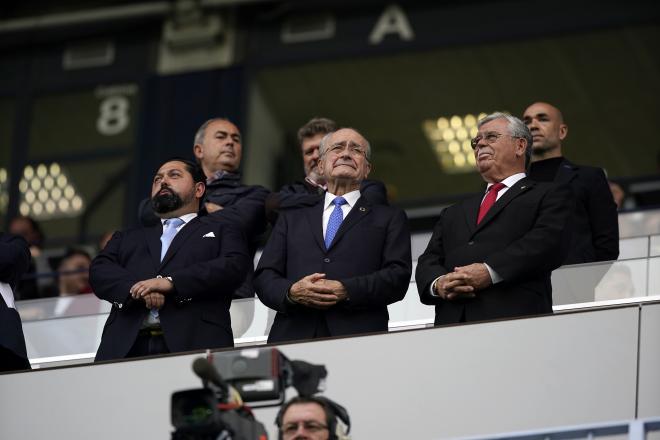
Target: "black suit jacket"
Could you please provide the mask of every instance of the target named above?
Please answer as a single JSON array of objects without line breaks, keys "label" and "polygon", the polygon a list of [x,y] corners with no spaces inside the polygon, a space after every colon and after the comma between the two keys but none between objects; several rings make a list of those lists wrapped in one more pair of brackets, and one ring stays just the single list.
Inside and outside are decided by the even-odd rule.
[{"label": "black suit jacket", "polygon": [[603,170],[599,168],[576,165],[565,159],[561,163],[554,182],[570,185],[576,198],[576,211],[571,224],[573,230],[571,243],[567,257],[563,264],[576,264],[597,261],[616,260],[619,254],[619,237],[617,208]]},{"label": "black suit jacket", "polygon": [[[371,204],[361,196],[341,225],[330,248],[326,251],[322,229],[323,199],[313,207],[287,211],[281,213],[262,255],[254,278],[257,294],[263,303],[277,312],[268,341],[273,342],[312,338],[318,325],[326,325],[331,336],[380,331],[387,331],[388,317],[387,305],[403,299],[408,288],[411,274],[410,236],[405,213],[398,208]],[[319,272],[326,274],[327,279],[338,280],[346,287],[349,299],[325,310],[318,310],[292,303],[287,298],[287,294],[293,283],[308,275]]]},{"label": "black suit jacket", "polygon": [[[106,322],[96,360],[104,360],[124,357],[132,346],[146,316],[149,311],[142,300],[133,301],[129,293],[130,287],[138,281],[153,278],[159,275],[172,277],[175,291],[167,294],[164,306],[160,310],[160,319],[167,345],[171,352],[175,352],[206,348],[231,347],[233,342],[229,311],[232,291],[244,280],[250,261],[243,235],[239,229],[216,221],[210,216],[195,218],[179,231],[173,240],[162,262],[160,260],[162,226],[158,225],[147,228],[138,228],[116,233],[100,254],[94,259],[90,268],[90,283],[99,298],[111,302],[113,306]],[[203,237],[212,234],[216,237]]]},{"label": "black suit jacket", "polygon": [[[0,371],[17,368],[29,368],[25,343],[21,322],[19,314],[14,308],[9,308],[0,295],[0,348],[8,351],[10,356],[18,358],[14,360],[5,359],[4,354],[0,358]],[[31,258],[28,244],[22,237],[0,232],[0,281],[9,284],[14,291],[21,276],[29,269]],[[6,362],[12,365],[1,365]]]},{"label": "black suit jacket", "polygon": [[[325,191],[318,187],[311,184],[305,181],[284,185],[278,192],[270,193],[266,199],[265,205],[266,217],[271,224],[275,225],[280,210],[284,210],[295,209],[314,206],[324,197]],[[363,197],[373,205],[388,205],[386,185],[379,181],[366,179],[361,182],[360,189],[361,197]]]},{"label": "black suit jacket", "polygon": [[[478,226],[476,221],[483,194],[472,197],[447,208],[442,212],[426,250],[419,258],[416,273],[416,280],[421,302],[436,306],[435,325],[460,322],[463,318],[467,321],[475,321],[552,312],[552,302],[550,276],[552,270],[560,266],[565,257],[570,236],[569,225],[574,202],[570,187],[548,183],[538,183],[524,178],[511,187],[492,207]],[[486,262],[504,281],[477,292],[475,298],[446,301],[430,294],[431,285],[436,278],[453,271],[454,267]]]},{"label": "black suit jacket", "polygon": [[[266,188],[258,185],[246,185],[241,182],[241,175],[237,173],[231,173],[227,172],[207,183],[203,203],[210,202],[221,206],[224,208],[209,215],[218,221],[232,225],[241,229],[246,237],[250,256],[253,258],[262,239],[261,235],[266,230],[266,223],[264,205],[266,198],[270,193]],[[147,226],[160,225],[160,220],[152,210],[150,198],[142,201],[138,209],[140,224]],[[244,282],[236,290],[233,294],[233,298],[254,298],[254,288],[252,284],[253,268],[251,264]]]}]

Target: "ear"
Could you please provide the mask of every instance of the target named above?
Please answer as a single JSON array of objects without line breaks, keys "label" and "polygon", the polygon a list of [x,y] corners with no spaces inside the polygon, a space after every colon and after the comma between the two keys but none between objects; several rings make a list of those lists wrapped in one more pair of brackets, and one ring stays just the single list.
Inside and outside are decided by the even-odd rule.
[{"label": "ear", "polygon": [[200,160],[200,162],[203,157],[203,150],[202,145],[198,144],[195,144],[193,148],[193,152],[195,157],[199,160]]},{"label": "ear", "polygon": [[364,177],[365,179],[368,178],[369,175],[373,168],[372,163],[367,161],[366,164],[366,172]]},{"label": "ear", "polygon": [[560,124],[559,129],[559,138],[560,140],[564,140],[566,138],[568,131],[568,126],[565,124]]},{"label": "ear", "polygon": [[516,157],[524,156],[525,154],[526,148],[531,148],[531,145],[527,146],[527,140],[523,138],[514,138],[515,142],[515,144],[514,153]]},{"label": "ear", "polygon": [[195,198],[199,199],[203,196],[205,189],[205,184],[202,182],[196,182],[195,185]]},{"label": "ear", "polygon": [[320,176],[324,176],[324,170],[325,160],[326,156],[324,155],[320,157],[319,156],[317,170],[318,168],[317,174]]}]

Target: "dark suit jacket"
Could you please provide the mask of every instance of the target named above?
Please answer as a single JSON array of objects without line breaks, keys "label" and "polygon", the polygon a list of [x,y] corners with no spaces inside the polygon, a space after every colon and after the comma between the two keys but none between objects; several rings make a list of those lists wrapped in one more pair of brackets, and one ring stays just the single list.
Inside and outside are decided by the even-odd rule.
[{"label": "dark suit jacket", "polygon": [[[160,310],[160,319],[167,345],[171,352],[176,352],[196,349],[234,346],[229,311],[232,291],[244,280],[250,260],[243,235],[237,228],[219,223],[209,216],[195,218],[179,231],[173,240],[161,264],[160,259],[162,226],[158,225],[147,228],[138,228],[116,233],[101,253],[94,259],[90,268],[90,283],[99,298],[111,302],[113,306],[106,322],[96,360],[104,360],[124,357],[132,346],[148,311],[143,301],[133,301],[129,293],[130,287],[138,281],[153,278],[159,275],[172,277],[176,291],[167,294],[165,304]],[[212,232],[216,237],[203,237]]]},{"label": "dark suit jacket", "polygon": [[[571,188],[550,183],[538,183],[524,178],[511,187],[492,207],[478,226],[476,221],[483,194],[472,197],[447,208],[442,212],[427,248],[418,261],[416,280],[421,302],[436,306],[435,325],[460,322],[463,312],[466,321],[475,321],[552,312],[552,302],[550,276],[552,270],[560,266],[565,257],[570,236],[569,224],[574,204]],[[475,298],[447,301],[430,295],[431,284],[438,277],[453,271],[454,267],[486,262],[504,281],[477,292]]]},{"label": "dark suit jacket", "polygon": [[[284,185],[278,192],[270,193],[266,199],[265,205],[266,217],[271,224],[275,225],[280,210],[284,210],[295,209],[314,206],[323,198],[325,191],[305,181]],[[363,197],[373,205],[388,205],[387,195],[387,191],[385,186],[382,182],[374,180],[363,180],[360,187],[361,198]]]},{"label": "dark suit jacket", "polygon": [[561,164],[555,179],[555,183],[562,183],[570,185],[576,198],[576,211],[571,225],[573,228],[572,239],[568,255],[563,264],[576,264],[597,261],[616,260],[619,254],[619,237],[617,208],[604,173],[602,169],[588,166],[578,166],[564,159]]},{"label": "dark suit jacket", "polygon": [[[323,200],[318,201],[314,207],[285,211],[281,213],[262,255],[254,278],[257,294],[263,303],[277,312],[268,341],[273,342],[312,338],[318,325],[326,324],[331,336],[368,332],[387,331],[388,317],[387,305],[403,299],[408,288],[411,274],[410,236],[405,213],[398,208],[371,204],[361,196],[341,225],[329,250],[325,248],[322,229]],[[323,311],[291,303],[287,298],[287,294],[293,283],[308,275],[319,272],[326,274],[327,279],[338,280],[346,287],[349,299]]]},{"label": "dark suit jacket", "polygon": [[[206,190],[203,203],[210,202],[221,206],[224,208],[209,215],[219,221],[238,227],[244,232],[247,240],[249,253],[253,259],[257,248],[261,241],[261,234],[266,230],[266,223],[264,205],[266,198],[270,193],[266,188],[256,185],[246,185],[240,182],[241,175],[237,173],[224,173],[219,177],[206,184]],[[140,204],[138,211],[140,223],[144,226],[160,225],[160,220],[152,210],[150,199],[144,199]],[[254,288],[252,284],[253,265],[250,264],[248,274],[243,284],[237,288],[233,295],[234,298],[254,298]]]},{"label": "dark suit jacket", "polygon": [[[27,242],[22,237],[0,232],[0,281],[9,284],[15,290],[21,277],[28,269],[30,265],[31,257]],[[29,368],[24,337],[20,317],[16,310],[8,307],[0,295],[0,347],[16,356],[20,362],[11,362],[19,368]],[[3,371],[3,365],[0,365],[0,371]],[[1,357],[0,361],[5,361]]]}]

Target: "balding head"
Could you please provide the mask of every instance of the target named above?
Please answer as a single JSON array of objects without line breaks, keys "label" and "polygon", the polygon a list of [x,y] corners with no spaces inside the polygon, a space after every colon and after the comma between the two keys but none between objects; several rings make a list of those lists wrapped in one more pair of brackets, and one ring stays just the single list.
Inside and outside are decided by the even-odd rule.
[{"label": "balding head", "polygon": [[564,121],[562,113],[557,107],[545,102],[536,102],[528,107],[523,114],[523,120],[529,129],[533,137],[533,160],[539,160],[562,156],[561,146],[562,142],[566,137],[568,132],[568,128]]}]

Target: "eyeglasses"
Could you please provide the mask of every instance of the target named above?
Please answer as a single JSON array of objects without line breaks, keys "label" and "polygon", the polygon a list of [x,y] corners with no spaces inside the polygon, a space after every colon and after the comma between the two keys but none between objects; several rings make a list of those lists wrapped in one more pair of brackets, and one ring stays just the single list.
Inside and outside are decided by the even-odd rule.
[{"label": "eyeglasses", "polygon": [[362,156],[366,157],[366,149],[362,146],[358,144],[351,141],[344,141],[333,144],[327,148],[327,152],[328,151],[336,155],[341,154],[346,149],[350,155],[355,156]]},{"label": "eyeglasses", "polygon": [[286,424],[282,427],[282,432],[285,438],[288,437],[292,437],[299,429],[301,423],[306,432],[313,433],[319,432],[323,430],[327,430],[328,426],[322,424],[314,421],[301,421],[299,422],[294,422]]},{"label": "eyeglasses", "polygon": [[507,135],[495,132],[488,132],[484,134],[477,136],[470,141],[472,149],[475,150],[482,139],[488,144],[491,145],[497,141],[501,136],[508,136],[514,138],[518,138],[515,136]]}]

